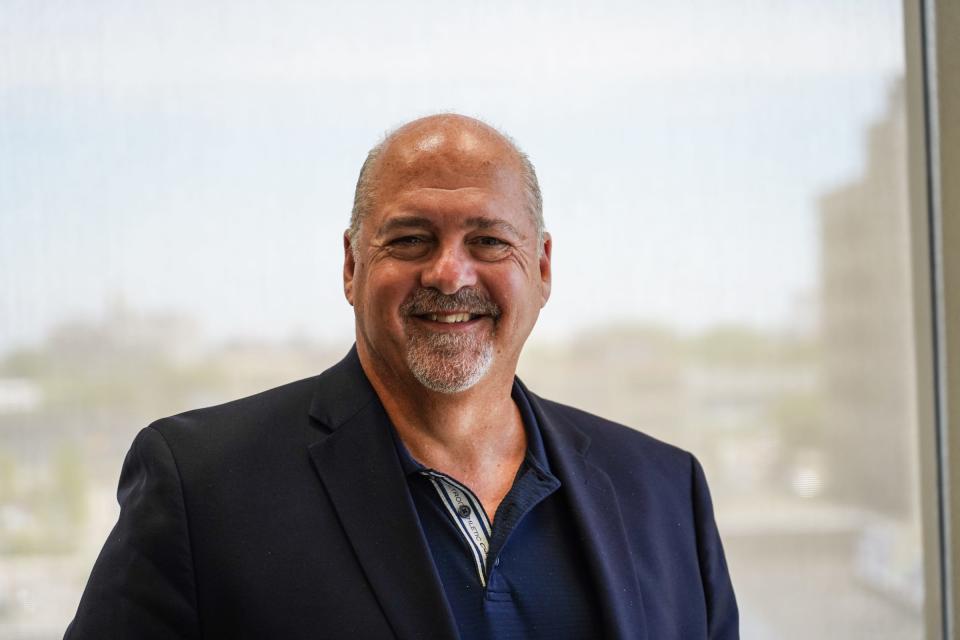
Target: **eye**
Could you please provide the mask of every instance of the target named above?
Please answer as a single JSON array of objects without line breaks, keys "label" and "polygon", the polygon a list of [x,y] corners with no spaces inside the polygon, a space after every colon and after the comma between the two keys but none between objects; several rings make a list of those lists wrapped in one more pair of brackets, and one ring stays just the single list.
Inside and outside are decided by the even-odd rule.
[{"label": "eye", "polygon": [[423,238],[415,236],[404,236],[390,241],[389,245],[396,246],[415,246],[424,242]]},{"label": "eye", "polygon": [[477,238],[474,242],[479,245],[487,247],[491,247],[502,246],[506,244],[506,243],[498,238],[487,236]]},{"label": "eye", "polygon": [[498,260],[508,255],[511,245],[503,239],[493,236],[480,236],[470,240],[471,251],[475,257],[481,260],[490,261]]},{"label": "eye", "polygon": [[416,259],[423,256],[429,251],[430,245],[430,240],[426,237],[414,235],[401,236],[390,240],[385,244],[391,255],[399,259]]}]

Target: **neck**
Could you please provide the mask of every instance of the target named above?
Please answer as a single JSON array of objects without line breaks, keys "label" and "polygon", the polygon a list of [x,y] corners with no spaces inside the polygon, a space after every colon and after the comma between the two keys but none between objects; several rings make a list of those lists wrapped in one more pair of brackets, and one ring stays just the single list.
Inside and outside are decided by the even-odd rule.
[{"label": "neck", "polygon": [[450,394],[439,393],[425,388],[407,371],[392,371],[358,342],[358,354],[364,371],[381,401],[399,436],[414,458],[426,466],[453,476],[473,489],[487,506],[496,504],[509,487],[526,451],[526,438],[521,417],[512,397],[513,374],[494,366],[482,380],[468,390]]}]

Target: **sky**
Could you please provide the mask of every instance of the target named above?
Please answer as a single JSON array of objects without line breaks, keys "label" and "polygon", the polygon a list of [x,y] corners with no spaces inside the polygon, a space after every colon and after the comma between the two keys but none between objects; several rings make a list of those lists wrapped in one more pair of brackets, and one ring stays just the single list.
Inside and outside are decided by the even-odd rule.
[{"label": "sky", "polygon": [[688,331],[731,322],[775,329],[795,326],[817,295],[817,199],[863,171],[866,129],[886,112],[891,89],[903,72],[901,9],[898,1],[556,2],[489,2],[469,6],[435,2],[163,2],[4,0],[0,5],[0,353],[37,342],[65,319],[96,318],[119,296],[135,309],[181,313],[199,321],[209,339],[281,339],[294,335],[338,341],[352,334],[352,313],[341,292],[342,232],[347,223],[356,174],[367,150],[390,128],[430,112],[455,111],[482,118],[508,132],[531,157],[541,178],[547,225],[554,238],[554,289],[533,339],[561,339],[585,328],[620,322],[656,322]]}]

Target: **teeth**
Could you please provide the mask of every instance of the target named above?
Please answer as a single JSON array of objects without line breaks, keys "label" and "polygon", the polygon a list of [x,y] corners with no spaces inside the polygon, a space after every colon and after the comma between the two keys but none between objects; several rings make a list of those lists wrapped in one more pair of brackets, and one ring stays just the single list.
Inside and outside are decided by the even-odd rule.
[{"label": "teeth", "polygon": [[432,321],[444,323],[453,323],[466,322],[470,320],[470,313],[459,313],[457,314],[427,314],[428,319]]}]

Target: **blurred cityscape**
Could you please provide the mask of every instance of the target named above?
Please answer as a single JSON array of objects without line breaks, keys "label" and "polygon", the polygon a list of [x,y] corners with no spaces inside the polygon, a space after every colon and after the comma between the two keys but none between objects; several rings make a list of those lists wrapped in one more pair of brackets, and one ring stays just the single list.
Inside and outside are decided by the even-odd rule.
[{"label": "blurred cityscape", "polygon": [[[560,344],[531,342],[522,360],[520,375],[537,393],[615,419],[695,452],[706,468],[741,605],[744,638],[921,638],[923,587],[913,370],[914,360],[902,88],[894,88],[886,116],[869,128],[864,175],[819,197],[820,290],[798,293],[795,322],[779,330],[730,325],[690,334],[643,322],[596,327]],[[350,344],[317,344],[301,338],[281,343],[212,343],[189,317],[130,308],[119,296],[99,318],[64,322],[36,346],[12,351],[0,359],[0,638],[59,638],[73,613],[92,563],[117,514],[114,492],[123,457],[136,432],[157,417],[238,397],[320,372],[343,356]]]}]

